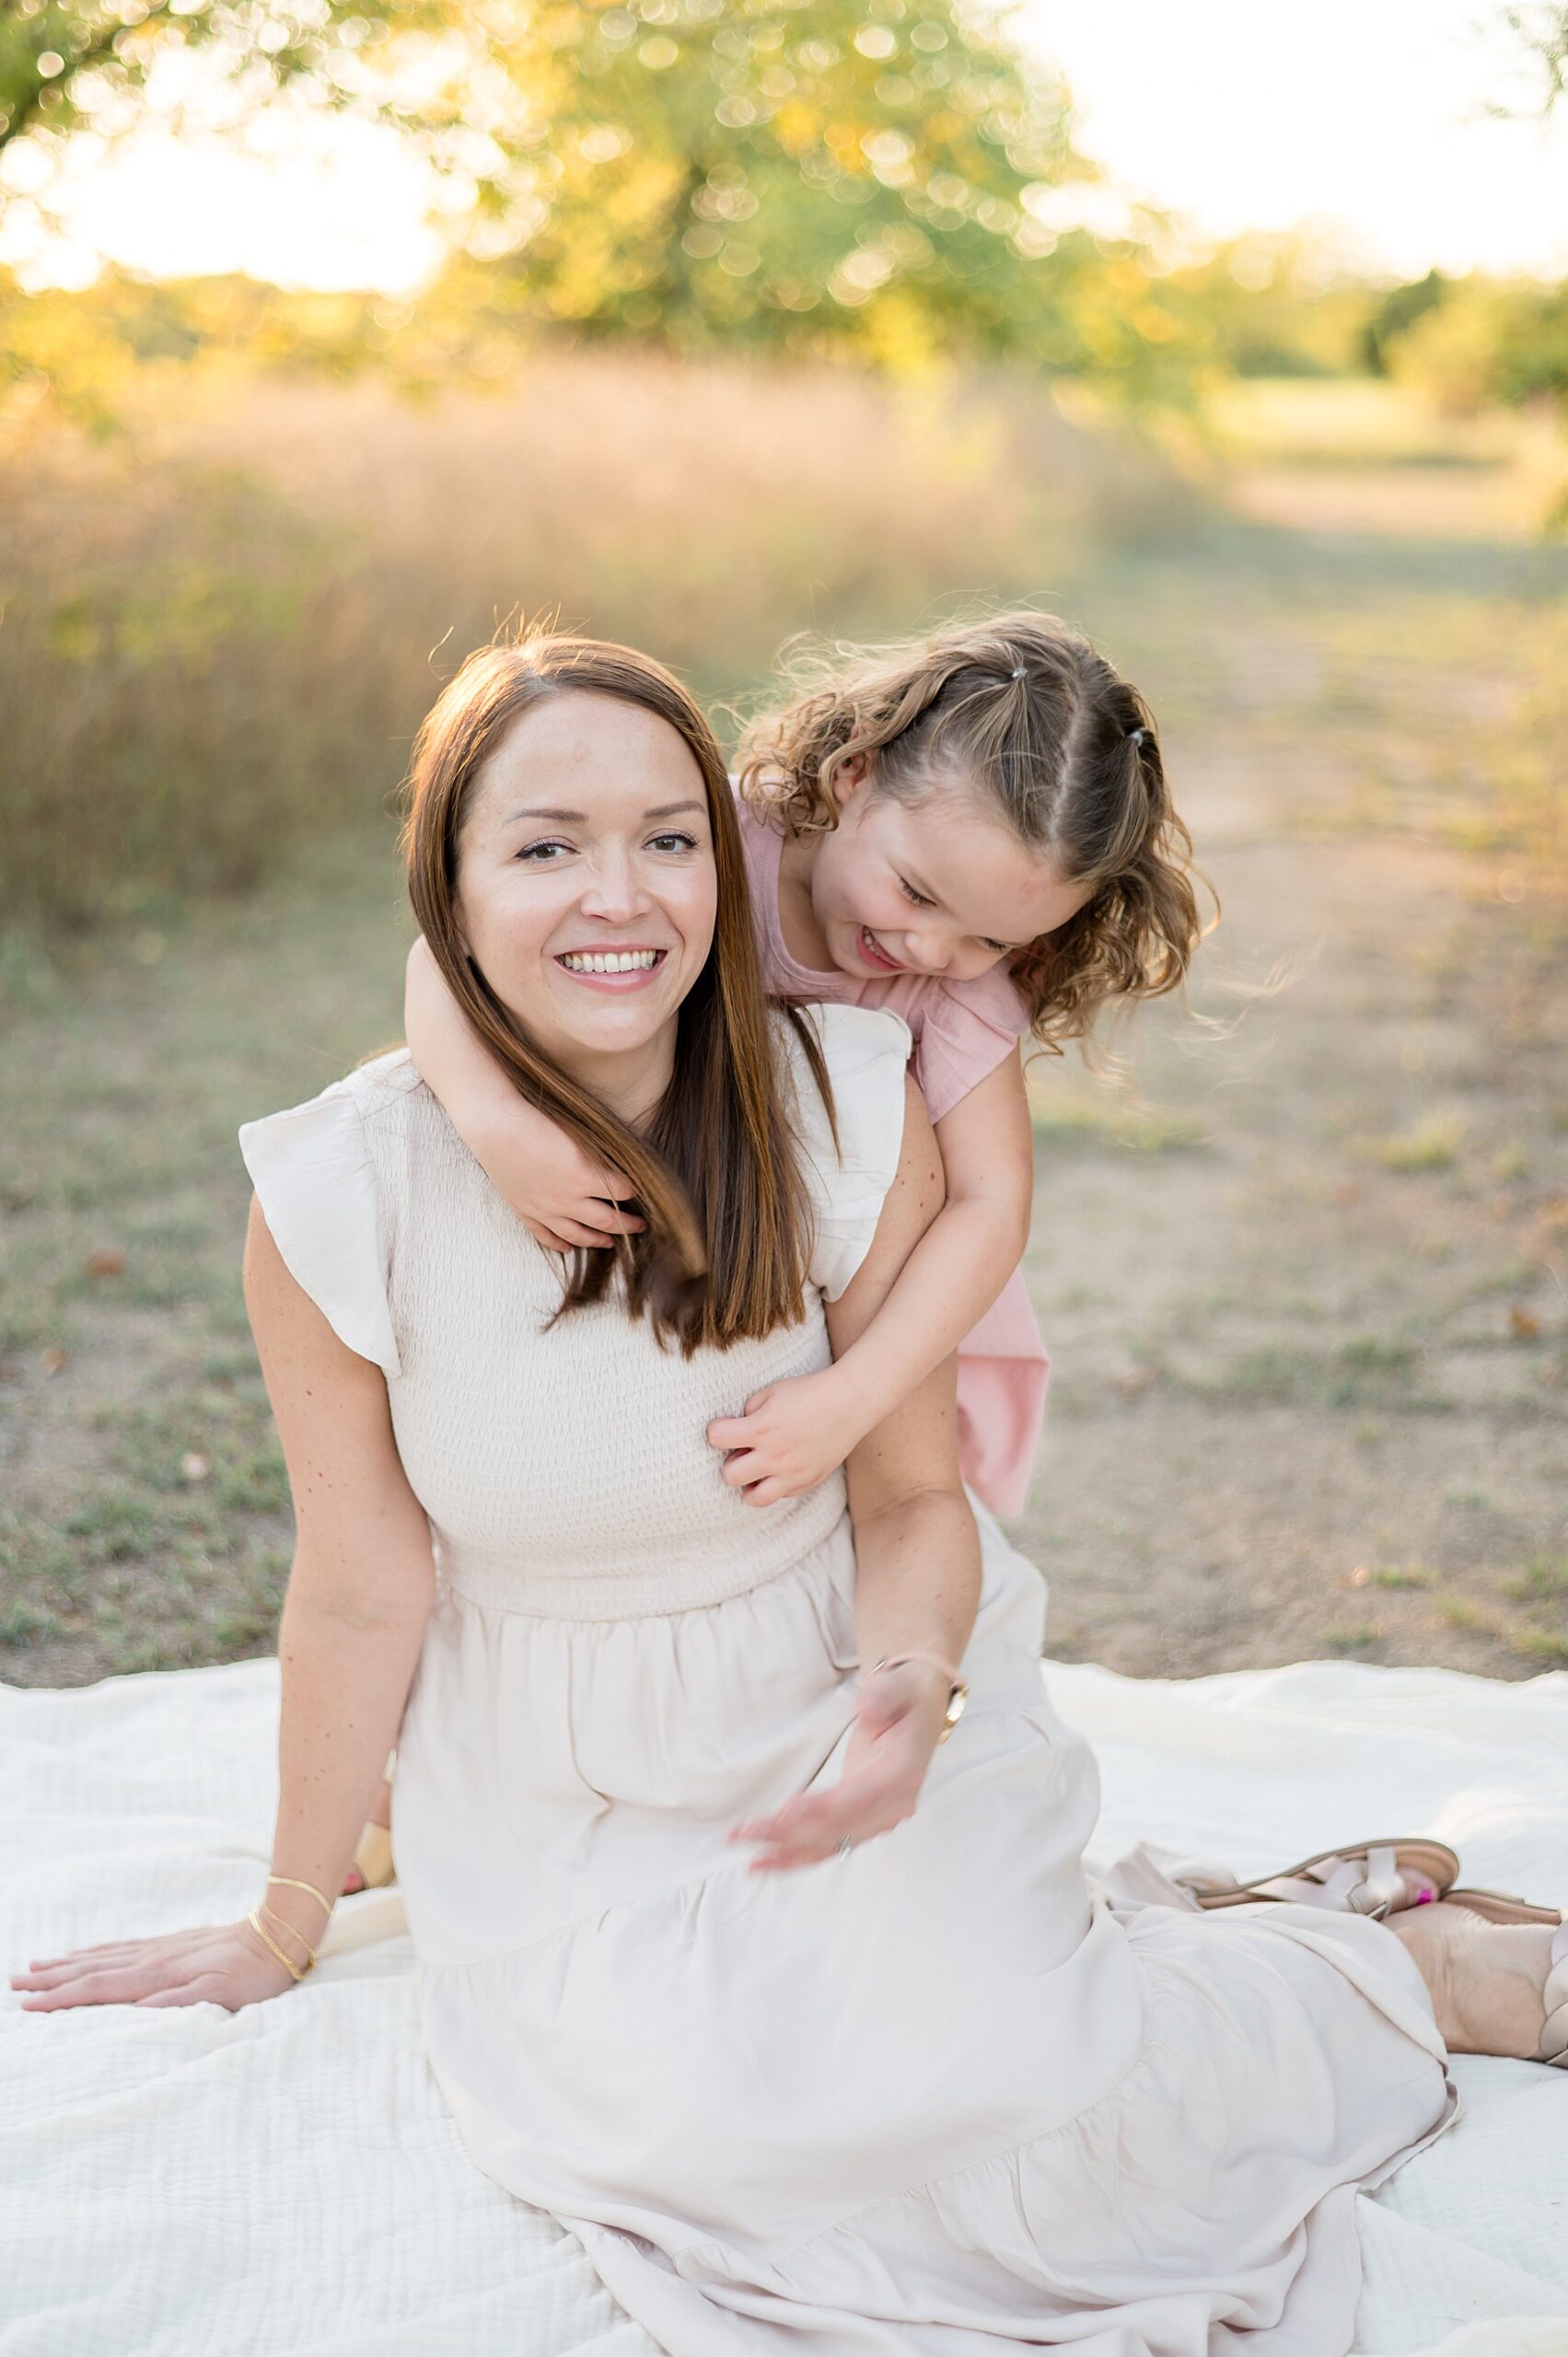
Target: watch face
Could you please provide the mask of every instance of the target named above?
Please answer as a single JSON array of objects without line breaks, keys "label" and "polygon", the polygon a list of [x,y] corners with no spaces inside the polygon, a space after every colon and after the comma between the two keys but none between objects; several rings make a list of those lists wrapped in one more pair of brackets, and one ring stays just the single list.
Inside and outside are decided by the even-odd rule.
[{"label": "watch face", "polygon": [[962,1685],[954,1689],[950,1696],[946,1715],[946,1725],[950,1729],[955,1726],[963,1714],[968,1700],[968,1689]]}]

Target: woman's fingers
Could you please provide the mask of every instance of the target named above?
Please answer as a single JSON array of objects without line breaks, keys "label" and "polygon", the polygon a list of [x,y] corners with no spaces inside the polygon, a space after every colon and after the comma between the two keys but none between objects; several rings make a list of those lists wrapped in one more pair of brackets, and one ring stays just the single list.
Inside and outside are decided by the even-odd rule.
[{"label": "woman's fingers", "polygon": [[104,1967],[56,1978],[23,2002],[24,2009],[41,2011],[76,2005],[137,2002],[145,1994],[165,1986],[170,1976],[168,1968],[156,1961]]},{"label": "woman's fingers", "polygon": [[27,1991],[21,1999],[22,2009],[41,2012],[99,2004],[173,2004],[215,2002],[231,2010],[281,1992],[293,1976],[265,1950],[248,1923],[212,1926],[128,1943],[109,1943],[12,1977],[12,1986]]},{"label": "woman's fingers", "polygon": [[234,2011],[233,1992],[226,1988],[220,1976],[215,1973],[207,1973],[181,1985],[140,1997],[134,2001],[138,2005],[152,2007],[180,2006],[211,2001]]}]

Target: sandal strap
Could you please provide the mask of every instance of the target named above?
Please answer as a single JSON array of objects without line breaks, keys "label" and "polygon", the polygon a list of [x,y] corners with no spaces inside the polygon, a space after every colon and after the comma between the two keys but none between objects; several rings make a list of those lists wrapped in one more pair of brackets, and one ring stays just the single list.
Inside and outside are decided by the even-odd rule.
[{"label": "sandal strap", "polygon": [[1286,1902],[1309,1905],[1338,1912],[1353,1912],[1381,1919],[1403,1898],[1405,1887],[1392,1846],[1377,1845],[1362,1854],[1334,1855],[1318,1861],[1299,1875],[1279,1877],[1256,1886],[1260,1894]]}]

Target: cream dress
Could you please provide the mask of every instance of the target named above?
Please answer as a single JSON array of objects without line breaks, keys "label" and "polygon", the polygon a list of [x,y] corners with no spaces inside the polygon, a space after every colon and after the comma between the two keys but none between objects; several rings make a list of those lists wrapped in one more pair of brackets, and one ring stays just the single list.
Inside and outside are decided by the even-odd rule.
[{"label": "cream dress", "polygon": [[393,1824],[431,2062],[474,2161],[502,2185],[577,2231],[608,2286],[672,2357],[988,2357],[1019,2347],[1071,2348],[1082,2357],[1337,2357],[1350,2347],[1359,2272],[1353,2196],[1437,2130],[1448,2110],[1443,2051],[1421,1980],[1381,1924],[1291,1909],[1204,1916],[1091,1892],[1080,1861],[1098,1812],[1095,1764],[1041,1690],[1043,1584],[982,1512],[983,1598],[965,1664],[972,1700],[908,1824],[838,1861],[783,1875],[749,1875],[726,1829],[839,1771],[855,1697],[854,1562],[842,1480],[761,1512],[727,1489],[703,1430],[761,1386],[829,1363],[823,1312],[865,1255],[898,1156],[908,1033],[896,1016],[846,1004],[814,1010],[837,1093],[843,1157],[836,1156],[797,1050],[789,1050],[819,1216],[806,1321],[762,1341],[683,1361],[607,1302],[552,1323],[558,1268],[500,1201],[401,1052],[240,1133],[267,1220],[288,1265],[349,1346],[383,1368],[403,1466],[431,1520],[440,1584],[401,1736]]}]

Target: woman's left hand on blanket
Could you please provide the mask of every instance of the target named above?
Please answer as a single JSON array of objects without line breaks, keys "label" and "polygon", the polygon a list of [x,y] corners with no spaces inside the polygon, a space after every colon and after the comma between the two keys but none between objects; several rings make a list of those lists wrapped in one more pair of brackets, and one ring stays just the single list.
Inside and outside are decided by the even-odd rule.
[{"label": "woman's left hand on blanket", "polygon": [[22,2009],[40,2012],[85,2005],[124,2003],[155,2008],[214,2003],[230,2011],[281,1994],[293,1984],[292,1976],[243,1921],[147,1938],[102,1944],[52,1959],[34,1960],[24,1972],[11,1975],[11,1987],[23,1991]]},{"label": "woman's left hand on blanket", "polygon": [[748,1399],[743,1416],[714,1420],[706,1429],[710,1445],[727,1453],[723,1478],[731,1486],[742,1490],[747,1505],[767,1505],[814,1490],[842,1465],[864,1434],[833,1369],[767,1385]]},{"label": "woman's left hand on blanket", "polygon": [[857,1845],[887,1832],[913,1814],[931,1758],[944,1724],[949,1689],[924,1666],[913,1662],[885,1670],[862,1683],[855,1719],[839,1783],[801,1794],[771,1814],[735,1826],[727,1839],[760,1845],[749,1864],[752,1872],[780,1871],[822,1863],[840,1854],[845,1840]]}]

